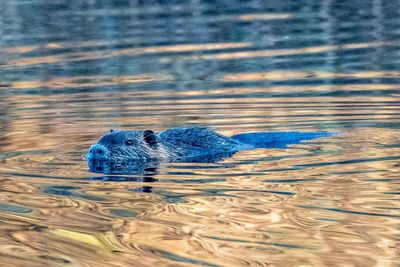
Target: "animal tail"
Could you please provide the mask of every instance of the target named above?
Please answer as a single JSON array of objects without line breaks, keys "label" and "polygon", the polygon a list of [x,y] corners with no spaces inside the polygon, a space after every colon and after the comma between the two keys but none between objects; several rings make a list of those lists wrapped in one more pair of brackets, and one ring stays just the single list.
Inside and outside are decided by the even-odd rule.
[{"label": "animal tail", "polygon": [[286,148],[288,145],[301,143],[302,141],[311,140],[316,138],[329,137],[335,135],[335,133],[325,132],[256,132],[252,133],[238,134],[230,137],[240,142],[251,146],[255,148]]}]

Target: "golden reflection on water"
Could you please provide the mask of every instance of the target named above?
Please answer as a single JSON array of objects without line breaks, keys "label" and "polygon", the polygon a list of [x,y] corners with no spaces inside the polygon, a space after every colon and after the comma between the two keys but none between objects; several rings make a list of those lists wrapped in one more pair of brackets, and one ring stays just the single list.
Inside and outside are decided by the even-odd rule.
[{"label": "golden reflection on water", "polygon": [[[222,76],[222,80],[227,81],[250,81],[273,80],[302,79],[315,78],[321,79],[325,78],[391,78],[400,76],[400,71],[375,71],[361,72],[347,73],[333,72],[311,71],[268,71],[270,72],[247,73],[233,73]],[[359,85],[351,85],[358,89]],[[366,89],[371,89],[367,87]],[[392,88],[394,88],[395,84]]]},{"label": "golden reflection on water", "polygon": [[[37,88],[46,87],[50,89],[79,88],[102,86],[106,86],[135,83],[156,82],[162,81],[164,82],[173,80],[173,76],[164,74],[160,75],[148,74],[142,74],[140,75],[106,76],[86,76],[64,77],[49,79],[41,81],[15,81],[7,85],[7,87],[18,89]],[[227,97],[245,93],[284,93],[300,91],[305,92],[327,92],[335,90],[347,91],[394,90],[398,88],[397,84],[390,84],[380,83],[378,84],[356,84],[334,85],[306,85],[284,86],[275,86],[266,88],[262,87],[256,88],[249,87],[244,90],[239,87],[206,90],[208,91],[207,96],[218,96],[223,92]],[[229,74],[221,77],[221,81],[233,82],[256,81],[270,81],[295,79],[322,78],[387,78],[396,77],[400,74],[394,71],[390,72],[339,73],[319,72],[287,72],[250,73],[240,74]],[[188,89],[178,93],[182,96],[204,96],[204,90],[192,90]],[[135,95],[153,94],[153,96],[167,96],[170,92],[161,92],[152,91],[148,92],[135,92]],[[249,101],[248,98],[243,101]]]},{"label": "golden reflection on water", "polygon": [[286,19],[293,17],[293,14],[287,13],[260,13],[258,14],[248,14],[237,16],[236,18],[241,21],[250,21],[267,20]]},{"label": "golden reflection on water", "polygon": [[295,55],[314,54],[327,52],[334,51],[370,48],[379,47],[383,45],[389,46],[392,45],[396,45],[396,42],[369,42],[367,43],[355,43],[339,45],[325,45],[309,47],[302,48],[276,49],[263,50],[247,51],[234,52],[224,53],[217,53],[210,55],[205,54],[201,55],[188,56],[184,56],[179,59],[183,60],[222,60],[241,59],[252,58],[265,57],[284,56]]},{"label": "golden reflection on water", "polygon": [[[40,64],[50,64],[62,62],[68,62],[89,60],[93,60],[101,58],[106,58],[118,56],[135,56],[158,53],[176,53],[200,51],[215,50],[223,49],[242,48],[250,46],[252,43],[244,42],[239,42],[235,43],[220,43],[198,44],[193,44],[171,45],[149,47],[137,48],[133,48],[106,50],[101,50],[85,52],[72,52],[53,55],[49,56],[29,57],[24,57],[14,60],[8,60],[5,64],[16,67],[28,66]],[[6,48],[6,50],[10,48]]]},{"label": "golden reflection on water", "polygon": [[[131,56],[138,56],[147,54],[162,53],[176,53],[227,49],[242,48],[247,48],[253,45],[249,42],[239,42],[235,43],[221,43],[199,44],[192,44],[137,48],[115,49],[109,51],[105,50],[101,50],[85,52],[70,52],[48,56],[32,57],[23,57],[16,60],[10,60],[6,62],[7,65],[17,67],[27,66],[41,64],[48,64],[62,62],[66,62],[90,60],[126,55]],[[374,48],[382,46],[394,46],[397,42],[370,42],[366,43],[357,43],[338,45],[324,45],[312,47],[285,49],[253,50],[227,53],[223,52],[207,54],[184,56],[179,56],[179,60],[218,60],[241,59],[263,57],[267,57],[312,54],[334,51],[357,49]],[[16,53],[24,53],[34,48],[30,46],[29,47],[13,48],[5,48],[5,52]],[[165,56],[159,58],[163,62],[176,59],[172,58],[165,58]],[[92,45],[90,43],[82,46]]]},{"label": "golden reflection on water", "polygon": [[51,79],[44,81],[16,81],[12,82],[9,86],[16,89],[36,88],[45,87],[53,89],[69,87],[78,88],[86,87],[105,86],[124,84],[135,83],[151,82],[160,81],[167,81],[173,79],[167,75],[160,75],[142,74],[140,75],[108,76],[87,76],[63,77]]},{"label": "golden reflection on water", "polygon": [[[215,99],[206,96],[222,94],[223,89],[212,90],[202,98],[190,99],[190,96],[201,96],[200,91],[162,91],[120,92],[116,95],[105,92],[42,96],[38,95],[16,95],[7,97],[7,103],[13,107],[11,115],[20,119],[13,121],[3,152],[19,151],[20,155],[4,154],[0,183],[0,219],[3,223],[0,239],[2,258],[6,261],[21,265],[40,266],[49,262],[55,265],[124,266],[142,266],[144,261],[149,265],[216,265],[227,266],[250,265],[296,265],[300,262],[313,266],[327,266],[351,264],[360,266],[391,265],[398,260],[396,230],[400,217],[397,206],[396,184],[384,179],[398,179],[398,130],[373,128],[345,131],[336,137],[294,146],[289,149],[262,149],[242,152],[214,166],[198,164],[162,164],[154,182],[111,182],[88,180],[90,176],[102,176],[88,173],[83,158],[86,150],[98,137],[116,124],[126,128],[141,128],[162,125],[166,128],[182,122],[207,124],[228,135],[246,131],[259,131],[266,127],[278,130],[316,129],[328,120],[339,124],[343,119],[353,123],[362,118],[368,121],[399,120],[396,99],[389,96],[363,97],[341,97],[261,98],[253,97],[237,99],[232,97],[239,94],[263,92],[267,88],[228,88],[226,96]],[[82,115],[102,117],[119,112],[116,120],[84,120]],[[151,186],[154,193],[147,193],[135,190]],[[105,79],[88,79],[100,85],[105,83]],[[170,100],[163,97],[181,96],[185,98]],[[280,73],[270,76],[280,80]],[[378,108],[376,103],[386,103]],[[150,102],[144,103],[143,96]]]},{"label": "golden reflection on water", "polygon": [[[256,70],[240,73],[240,69],[218,73],[204,83],[204,89],[185,82],[195,80],[192,76],[181,79],[169,73],[150,73],[135,69],[135,74],[106,75],[58,74],[40,79],[39,74],[27,81],[22,74],[2,84],[2,103],[0,107],[0,262],[15,266],[335,266],[397,266],[399,259],[399,168],[400,152],[398,127],[400,121],[398,84],[392,81],[400,75],[398,70],[371,70],[335,71],[287,69],[270,71]],[[88,173],[85,158],[87,149],[111,128],[164,130],[173,126],[205,125],[227,135],[256,131],[333,131],[338,135],[283,148],[260,149],[240,152],[218,163],[160,163],[155,172],[108,175]],[[58,42],[5,48],[2,52],[10,56],[1,67],[8,70],[29,69],[47,64],[106,59],[117,56],[162,55],[149,59],[149,63],[212,60],[222,65],[224,60],[315,54],[328,52],[394,46],[398,42],[357,42],[338,45],[318,45],[301,48],[255,49],[255,42],[217,42],[104,49],[99,46],[131,44],[136,40],[127,38],[110,41]],[[295,18],[291,13],[227,15],[218,20],[232,20],[246,23]],[[273,82],[291,82],[296,80],[321,81],[316,84],[279,85]],[[40,50],[51,51],[54,55],[27,56]],[[341,79],[361,79],[360,83],[333,83]],[[89,48],[93,51],[61,52],[72,48],[76,49]],[[247,86],[247,82],[269,82],[258,86]],[[215,82],[214,87],[206,87],[207,82]],[[225,83],[244,83],[229,86]],[[159,82],[163,87],[152,87]],[[166,83],[174,84],[173,90]],[[119,9],[112,12],[125,13]]]}]

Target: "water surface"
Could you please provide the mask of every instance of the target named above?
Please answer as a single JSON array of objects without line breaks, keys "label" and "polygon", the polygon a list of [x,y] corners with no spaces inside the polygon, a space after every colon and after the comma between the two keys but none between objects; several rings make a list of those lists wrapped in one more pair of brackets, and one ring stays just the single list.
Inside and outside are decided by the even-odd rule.
[{"label": "water surface", "polygon": [[[398,1],[367,0],[363,1],[175,1],[52,1],[4,1],[0,8],[0,207],[0,259],[4,266],[370,266],[399,266],[399,232],[400,106],[400,5]],[[284,148],[260,149],[242,152],[217,163],[162,163],[137,173],[113,175],[89,173],[85,158],[86,150],[111,128],[160,130],[194,125],[208,127],[228,136],[248,132],[273,131],[324,131],[341,133],[335,137],[318,139]]]}]

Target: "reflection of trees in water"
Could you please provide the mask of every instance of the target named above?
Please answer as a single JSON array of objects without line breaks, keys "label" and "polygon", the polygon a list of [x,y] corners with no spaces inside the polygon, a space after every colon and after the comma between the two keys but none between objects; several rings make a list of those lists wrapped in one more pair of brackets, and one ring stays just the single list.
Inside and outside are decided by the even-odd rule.
[{"label": "reflection of trees in water", "polygon": [[[65,59],[40,65],[30,65],[14,68],[5,66],[1,79],[5,81],[40,80],[45,84],[55,78],[82,76],[119,76],[151,73],[172,75],[173,80],[143,83],[104,85],[77,88],[72,84],[66,84],[63,93],[70,95],[67,99],[50,85],[34,89],[34,96],[43,96],[42,103],[43,109],[59,112],[73,101],[77,103],[85,97],[89,104],[97,100],[99,105],[74,104],[74,115],[67,117],[61,112],[59,116],[67,123],[80,118],[92,119],[118,118],[121,125],[130,125],[134,116],[136,124],[158,125],[162,122],[166,127],[184,123],[204,123],[212,113],[208,113],[206,108],[209,104],[204,103],[204,114],[187,114],[178,109],[171,114],[152,122],[131,112],[130,100],[145,91],[169,92],[162,107],[175,107],[183,92],[194,90],[206,97],[210,89],[221,89],[221,97],[225,88],[238,88],[244,92],[242,96],[247,97],[245,90],[250,87],[265,88],[265,93],[256,97],[271,98],[268,88],[281,84],[296,85],[332,85],[331,93],[339,97],[354,96],[355,92],[335,89],[337,84],[368,83],[374,84],[399,82],[395,79],[371,77],[362,79],[342,78],[312,78],[297,80],[275,80],[228,82],[217,78],[224,74],[234,72],[253,72],[279,70],[322,70],[328,72],[340,72],[393,69],[399,59],[391,46],[378,46],[355,50],[332,49],[326,52],[306,54],[301,53],[284,56],[268,56],[264,57],[196,60],[199,55],[271,49],[284,49],[365,42],[383,42],[395,39],[398,2],[373,0],[360,2],[346,1],[275,1],[266,3],[262,1],[222,1],[214,2],[194,0],[183,4],[174,4],[157,1],[56,1],[51,3],[31,2],[24,4],[6,0],[1,9],[0,28],[1,33],[0,46],[7,48],[25,46],[28,52],[6,54],[4,58],[22,58],[40,56],[65,55]],[[70,60],[77,53],[115,52],[124,49],[155,47],[178,44],[211,43],[216,42],[251,42],[250,46],[246,47],[170,52],[162,51],[144,54],[127,53],[75,61]],[[258,16],[239,19],[238,14],[290,14],[286,19],[262,19]],[[52,116],[45,116],[43,120],[43,133],[50,133],[54,121]],[[257,114],[266,117],[275,110],[260,109]],[[156,104],[161,103],[155,96],[152,100],[142,99],[143,103]],[[98,112],[104,106],[110,106],[108,117],[101,116],[106,112]],[[366,92],[371,96],[388,94],[379,90]],[[48,95],[58,99],[57,103],[47,101]],[[192,55],[195,60],[181,60],[185,56]],[[286,110],[276,108],[280,114]]]},{"label": "reflection of trees in water", "polygon": [[[10,144],[10,141],[8,137],[8,134],[11,130],[11,124],[9,118],[9,113],[10,109],[8,99],[6,95],[7,94],[2,93],[1,96],[2,99],[0,103],[0,130],[1,128],[0,137],[0,151],[2,150],[1,148],[3,148]],[[0,88],[1,91],[4,88]]]}]

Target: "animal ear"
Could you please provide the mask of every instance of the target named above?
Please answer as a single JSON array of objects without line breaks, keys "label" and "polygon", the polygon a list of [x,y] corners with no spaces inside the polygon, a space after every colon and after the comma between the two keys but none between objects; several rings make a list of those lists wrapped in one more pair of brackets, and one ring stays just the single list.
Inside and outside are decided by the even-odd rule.
[{"label": "animal ear", "polygon": [[117,129],[110,129],[110,133],[114,133],[119,132],[121,131]]},{"label": "animal ear", "polygon": [[144,141],[150,145],[153,145],[157,143],[156,137],[155,133],[151,130],[144,130],[142,136],[143,134],[143,137]]}]

